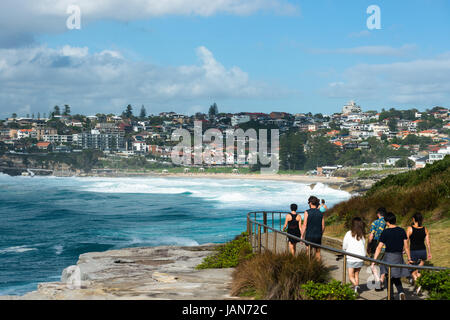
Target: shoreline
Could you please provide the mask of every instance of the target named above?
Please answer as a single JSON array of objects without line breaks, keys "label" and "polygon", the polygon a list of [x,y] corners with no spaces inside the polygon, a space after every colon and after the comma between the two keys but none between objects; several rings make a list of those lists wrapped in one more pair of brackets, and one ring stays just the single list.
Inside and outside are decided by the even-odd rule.
[{"label": "shoreline", "polygon": [[[93,173],[78,175],[71,175],[74,177],[100,177],[104,178],[141,177],[155,177],[162,178],[160,177],[175,178],[173,177],[182,178],[191,178],[224,179],[237,179],[260,180],[285,181],[290,181],[304,183],[314,183],[337,184],[341,184],[346,182],[346,178],[338,177],[315,176],[303,175],[279,174],[245,174],[223,173],[175,173],[137,172],[118,172],[120,173],[104,174],[97,174]],[[71,177],[72,176],[61,175],[56,174],[51,176],[60,177]]]}]

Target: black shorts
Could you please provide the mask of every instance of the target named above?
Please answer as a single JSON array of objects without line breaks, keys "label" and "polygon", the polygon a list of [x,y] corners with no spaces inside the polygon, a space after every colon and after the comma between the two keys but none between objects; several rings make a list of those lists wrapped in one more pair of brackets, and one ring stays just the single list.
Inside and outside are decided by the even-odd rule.
[{"label": "black shorts", "polygon": [[322,237],[308,237],[310,238],[305,238],[305,240],[316,244],[321,245],[322,243]]},{"label": "black shorts", "polygon": [[[297,230],[293,231],[288,230],[287,233],[291,235],[295,236],[299,238],[301,238],[301,233],[298,231]],[[288,241],[293,244],[295,244],[301,241],[298,240],[293,238],[288,237]]]},{"label": "black shorts", "polygon": [[368,246],[367,250],[369,255],[372,256],[374,255],[377,247],[379,243],[380,242],[374,239],[368,244]]},{"label": "black shorts", "polygon": [[418,264],[422,261],[426,261],[427,259],[427,251],[425,250],[411,250],[410,252],[411,256],[411,260],[412,260],[414,264]]}]

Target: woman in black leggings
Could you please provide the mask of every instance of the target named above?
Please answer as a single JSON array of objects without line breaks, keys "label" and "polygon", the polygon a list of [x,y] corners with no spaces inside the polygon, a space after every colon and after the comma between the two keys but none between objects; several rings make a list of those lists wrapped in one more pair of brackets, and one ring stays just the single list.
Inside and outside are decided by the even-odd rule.
[{"label": "woman in black leggings", "polygon": [[[408,243],[408,239],[405,230],[395,225],[396,221],[396,217],[391,211],[385,214],[384,218],[386,222],[386,227],[380,237],[378,245],[373,259],[377,259],[381,252],[382,247],[385,246],[385,253],[382,261],[392,264],[404,264],[403,257],[403,249],[406,253],[408,258],[408,264],[412,264]],[[405,300],[406,296],[401,281],[401,277],[407,277],[411,273],[405,268],[391,268],[391,297],[393,292],[393,285],[395,285],[399,294],[399,300]],[[380,265],[380,270],[381,274],[388,274],[387,268],[384,265]]]}]

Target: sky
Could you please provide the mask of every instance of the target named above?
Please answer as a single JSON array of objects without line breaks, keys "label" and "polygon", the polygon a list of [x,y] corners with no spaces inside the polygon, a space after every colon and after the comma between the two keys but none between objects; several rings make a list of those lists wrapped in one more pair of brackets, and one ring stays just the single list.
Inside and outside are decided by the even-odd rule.
[{"label": "sky", "polygon": [[[129,103],[136,115],[144,104],[148,114],[171,111],[189,115],[199,112],[207,112],[210,105],[216,102],[220,112],[260,112],[283,111],[295,114],[307,112],[329,114],[341,111],[343,105],[352,99],[365,110],[398,109],[416,108],[422,111],[437,106],[450,107],[450,0],[370,0],[303,0],[101,0],[1,0],[0,5],[0,119],[15,113],[21,116],[48,113],[56,105],[71,105],[72,114],[121,113]],[[379,7],[379,19],[374,21],[374,12],[367,9],[372,5]],[[79,13],[79,20],[75,19],[77,11],[68,10],[74,5]],[[368,28],[377,20],[380,28]]]}]

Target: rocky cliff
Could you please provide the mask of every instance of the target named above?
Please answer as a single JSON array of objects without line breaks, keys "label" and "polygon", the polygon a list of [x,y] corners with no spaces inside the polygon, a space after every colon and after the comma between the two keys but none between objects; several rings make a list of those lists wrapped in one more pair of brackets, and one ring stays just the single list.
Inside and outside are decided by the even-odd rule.
[{"label": "rocky cliff", "polygon": [[100,252],[87,253],[80,255],[77,265],[66,268],[63,272],[59,282],[43,283],[39,285],[37,290],[20,297],[14,296],[0,297],[4,299],[37,300],[47,300],[126,299],[182,299],[211,300],[238,299],[229,295],[232,269],[216,269],[196,270],[195,267],[207,256],[212,253],[216,245],[210,244],[191,247],[182,247],[168,246],[141,248],[130,248]]}]

